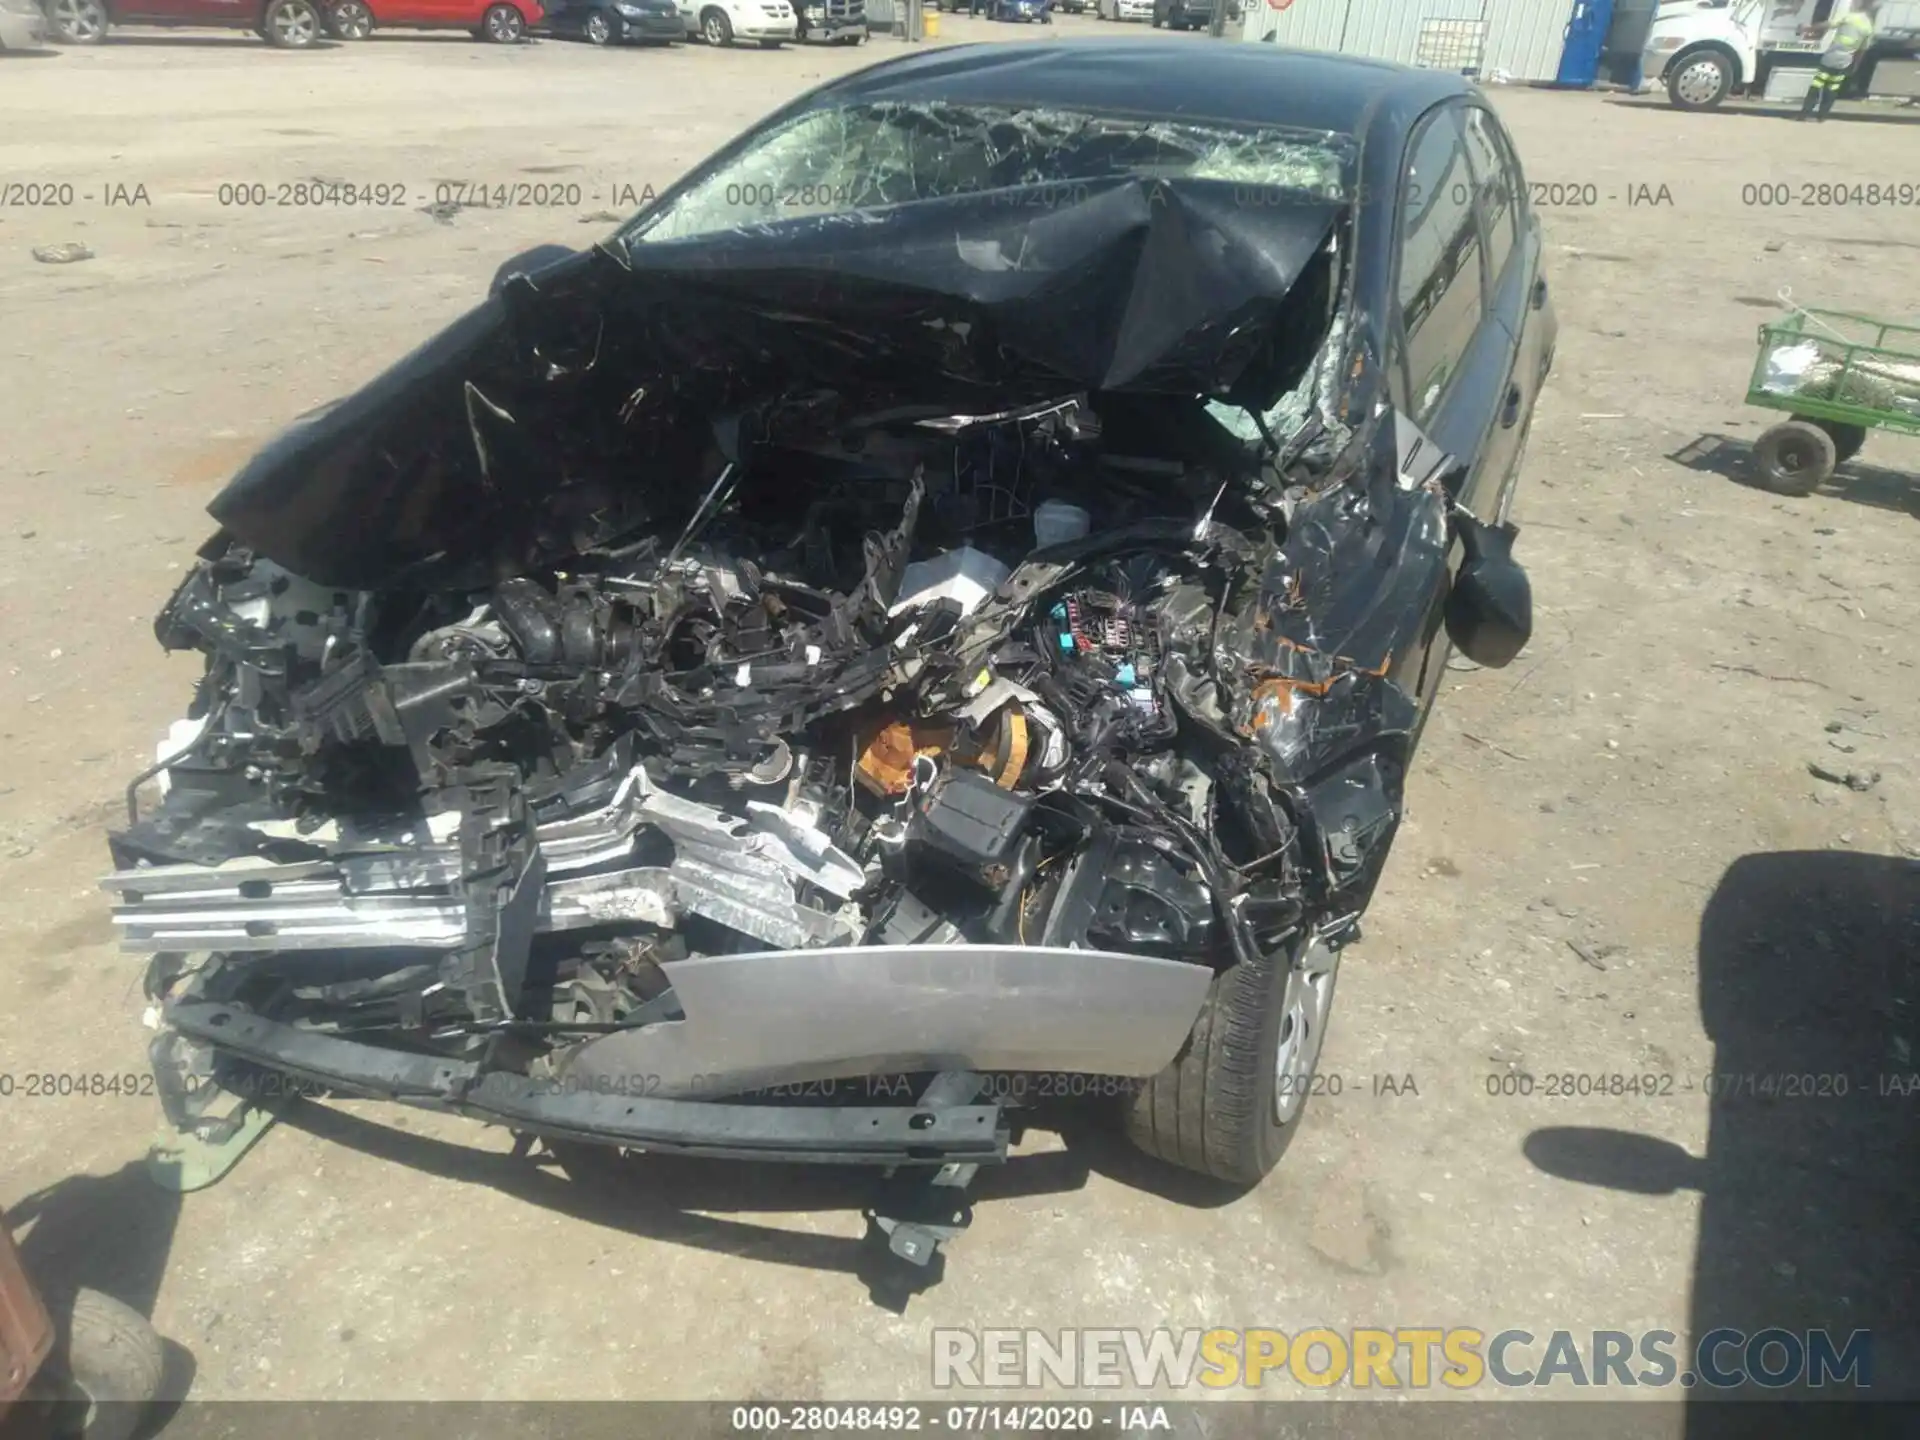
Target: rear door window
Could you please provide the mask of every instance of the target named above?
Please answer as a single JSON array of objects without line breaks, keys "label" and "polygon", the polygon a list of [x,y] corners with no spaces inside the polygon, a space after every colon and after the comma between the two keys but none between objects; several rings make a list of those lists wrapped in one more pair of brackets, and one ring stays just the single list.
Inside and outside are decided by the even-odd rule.
[{"label": "rear door window", "polygon": [[1440,402],[1473,341],[1484,311],[1483,256],[1475,204],[1475,178],[1470,166],[1458,106],[1448,104],[1422,121],[1411,142],[1401,184],[1398,268],[1398,295],[1404,332],[1411,407],[1416,419],[1428,419]]},{"label": "rear door window", "polygon": [[1520,188],[1505,147],[1499,138],[1497,123],[1488,111],[1478,106],[1468,106],[1464,115],[1464,132],[1475,181],[1477,200],[1485,221],[1488,248],[1488,273],[1497,282],[1519,237],[1519,204]]}]

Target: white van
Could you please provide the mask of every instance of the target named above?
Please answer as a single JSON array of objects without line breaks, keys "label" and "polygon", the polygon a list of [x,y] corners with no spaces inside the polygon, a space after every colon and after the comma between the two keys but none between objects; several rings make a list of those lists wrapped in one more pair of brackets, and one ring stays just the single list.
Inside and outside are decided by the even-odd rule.
[{"label": "white van", "polygon": [[702,36],[713,46],[731,46],[736,40],[756,42],[765,48],[774,48],[798,38],[797,15],[788,0],[675,0],[689,36]]}]

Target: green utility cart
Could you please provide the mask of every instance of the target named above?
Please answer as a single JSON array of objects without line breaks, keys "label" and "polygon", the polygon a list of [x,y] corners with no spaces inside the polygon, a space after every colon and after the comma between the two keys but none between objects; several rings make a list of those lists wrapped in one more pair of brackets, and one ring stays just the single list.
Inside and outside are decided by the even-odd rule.
[{"label": "green utility cart", "polygon": [[1848,312],[1798,309],[1784,319],[1759,327],[1759,350],[1746,399],[1749,404],[1790,413],[1792,418],[1768,429],[1753,446],[1758,482],[1776,493],[1805,496],[1832,477],[1837,466],[1859,452],[1873,428],[1920,435],[1920,326],[1894,323]]}]

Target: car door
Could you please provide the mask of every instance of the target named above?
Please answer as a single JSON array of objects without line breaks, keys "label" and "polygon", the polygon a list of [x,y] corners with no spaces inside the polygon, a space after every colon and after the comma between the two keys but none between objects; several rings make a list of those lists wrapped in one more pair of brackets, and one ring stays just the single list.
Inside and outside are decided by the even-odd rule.
[{"label": "car door", "polygon": [[1513,337],[1490,315],[1486,250],[1464,128],[1465,103],[1455,99],[1429,110],[1412,128],[1405,151],[1398,204],[1396,274],[1397,334],[1407,413],[1434,441],[1466,464],[1455,498],[1477,514],[1495,493],[1499,476],[1487,471],[1487,447],[1506,393],[1513,357]]},{"label": "car door", "polygon": [[[435,28],[457,24],[460,18],[456,8],[465,0],[367,0],[377,26],[400,28]],[[478,9],[467,23],[470,27],[478,23]]]},{"label": "car door", "polygon": [[[1401,410],[1438,446],[1462,462],[1463,467],[1449,481],[1455,498],[1470,509],[1486,502],[1490,490],[1484,452],[1512,357],[1512,338],[1489,314],[1485,241],[1468,161],[1461,101],[1448,101],[1424,113],[1410,129],[1401,160],[1395,204],[1391,344],[1396,354]],[[1448,650],[1442,636],[1442,610],[1437,604],[1426,625],[1421,646],[1402,660],[1424,713],[1438,688]]]},{"label": "car door", "polygon": [[1544,269],[1544,240],[1540,221],[1529,204],[1527,186],[1512,141],[1491,109],[1475,103],[1465,110],[1464,126],[1486,241],[1490,275],[1489,310],[1513,340],[1513,356],[1495,432],[1489,436],[1487,464],[1498,482],[1497,501],[1485,518],[1504,519],[1511,508],[1539,391],[1550,367],[1557,326]]},{"label": "car door", "polygon": [[118,18],[127,21],[142,19],[191,22],[211,26],[251,26],[256,23],[259,10],[258,0],[127,0],[111,7]]},{"label": "car door", "polygon": [[1535,376],[1525,373],[1517,342],[1524,326],[1527,302],[1525,264],[1521,253],[1518,202],[1506,164],[1488,127],[1493,118],[1486,108],[1470,103],[1460,113],[1486,260],[1488,325],[1497,326],[1504,337],[1507,363],[1495,422],[1484,438],[1481,459],[1486,479],[1485,493],[1495,498],[1476,512],[1491,520],[1500,512],[1511,492],[1525,417],[1531,413]]}]

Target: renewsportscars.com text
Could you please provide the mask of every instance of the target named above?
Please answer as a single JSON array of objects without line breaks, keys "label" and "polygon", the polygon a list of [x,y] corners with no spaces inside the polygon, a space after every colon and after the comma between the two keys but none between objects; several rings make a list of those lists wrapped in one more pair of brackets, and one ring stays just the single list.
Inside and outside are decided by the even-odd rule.
[{"label": "renewsportscars.com text", "polygon": [[1493,1332],[1467,1327],[1358,1327],[1341,1330],[1313,1328],[1290,1333],[1271,1329],[1122,1330],[935,1329],[932,1336],[932,1383],[936,1389],[1125,1388],[1137,1390],[1349,1386],[1356,1389],[1666,1387],[1729,1389],[1749,1385],[1772,1389],[1796,1385],[1864,1390],[1873,1383],[1869,1332],[1716,1329],[1702,1334],[1689,1351],[1672,1330],[1531,1331],[1514,1327]]}]

